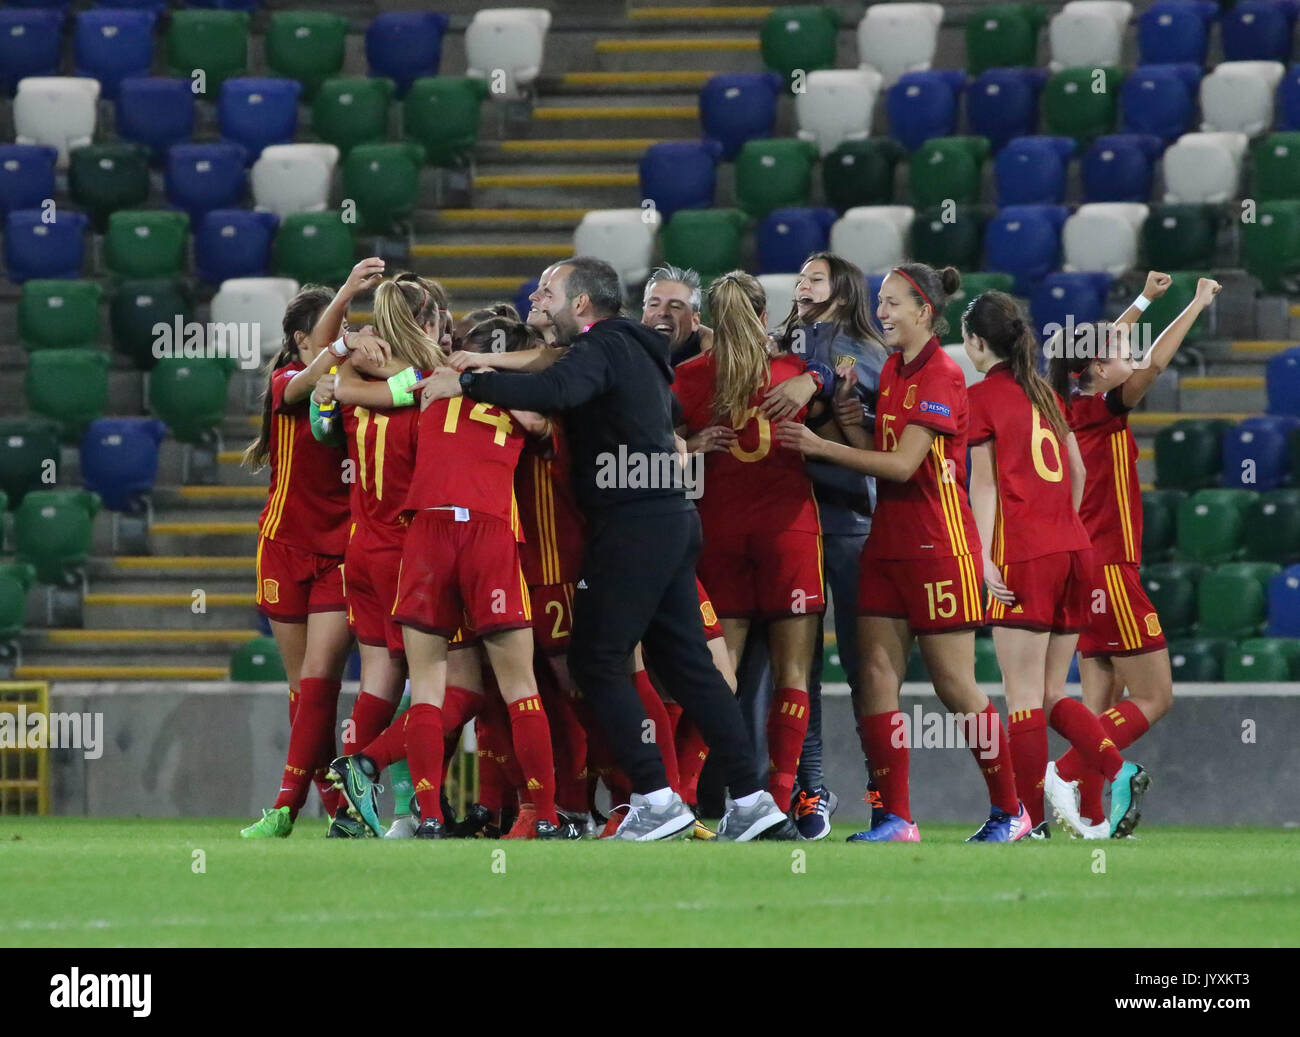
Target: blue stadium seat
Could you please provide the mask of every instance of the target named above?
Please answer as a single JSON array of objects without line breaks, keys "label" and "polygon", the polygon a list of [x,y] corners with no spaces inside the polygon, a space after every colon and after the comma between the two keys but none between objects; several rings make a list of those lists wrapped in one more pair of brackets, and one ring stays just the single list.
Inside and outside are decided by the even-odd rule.
[{"label": "blue stadium seat", "polygon": [[680,208],[708,208],[712,206],[716,189],[717,164],[721,153],[721,145],[715,141],[671,141],[656,143],[646,150],[639,163],[641,198],[652,200],[665,223]]},{"label": "blue stadium seat", "polygon": [[121,137],[144,144],[152,150],[155,161],[161,161],[171,145],[188,141],[192,137],[195,118],[195,97],[189,80],[163,77],[132,77],[120,82],[116,108],[116,130]]},{"label": "blue stadium seat", "polygon": [[753,139],[763,139],[771,136],[777,115],[779,98],[783,92],[783,82],[777,74],[764,72],[725,74],[711,77],[699,93],[698,104],[703,136],[719,143],[723,160],[732,161],[746,141]]},{"label": "blue stadium seat", "polygon": [[1279,84],[1277,97],[1278,125],[1280,130],[1287,131],[1300,130],[1300,63],[1290,67]]},{"label": "blue stadium seat", "polygon": [[1039,96],[1048,76],[1047,69],[1031,68],[996,68],[983,72],[967,90],[967,110],[970,132],[988,138],[994,151],[998,151],[1012,138],[1034,134],[1038,121]]},{"label": "blue stadium seat", "polygon": [[1125,133],[1151,134],[1170,141],[1193,129],[1197,113],[1197,97],[1202,70],[1198,65],[1183,63],[1179,64],[1140,66],[1125,78],[1120,90],[1121,130]]},{"label": "blue stadium seat", "polygon": [[89,216],[64,207],[58,209],[55,223],[44,223],[44,211],[40,209],[14,210],[6,215],[3,246],[6,271],[9,280],[19,284],[32,278],[77,278],[81,276]]},{"label": "blue stadium seat", "polygon": [[1221,441],[1222,459],[1222,485],[1229,488],[1262,491],[1278,489],[1289,470],[1288,440],[1291,432],[1300,425],[1300,417],[1288,419],[1284,416],[1266,416],[1259,418],[1252,418],[1224,431]]},{"label": "blue stadium seat", "polygon": [[1283,570],[1269,581],[1267,610],[1268,622],[1266,635],[1276,637],[1300,637],[1300,564]]},{"label": "blue stadium seat", "polygon": [[531,307],[529,297],[537,288],[539,283],[536,279],[522,284],[516,293],[513,301],[516,309],[522,318],[526,319]]},{"label": "blue stadium seat", "polygon": [[97,78],[101,85],[101,98],[116,99],[120,82],[126,77],[148,76],[153,60],[156,13],[146,10],[109,10],[82,11],[77,17],[73,40],[76,75]]},{"label": "blue stadium seat", "polygon": [[61,33],[64,16],[61,10],[23,10],[8,9],[0,11],[0,93],[13,95],[19,80],[26,77],[57,75],[60,61]]},{"label": "blue stadium seat", "polygon": [[237,77],[222,82],[218,104],[218,119],[222,138],[241,144],[247,152],[247,162],[253,163],[266,145],[294,142],[298,123],[298,101],[303,85],[296,80],[281,78]]},{"label": "blue stadium seat", "polygon": [[367,28],[365,44],[370,75],[394,79],[399,97],[405,96],[415,79],[425,76],[436,76],[439,72],[443,40],[450,20],[447,15],[434,11],[384,11],[374,17]]},{"label": "blue stadium seat", "polygon": [[84,488],[99,494],[105,508],[114,511],[129,512],[141,509],[141,497],[152,491],[157,475],[160,445],[167,432],[166,423],[154,418],[102,418],[90,422],[83,433],[80,449],[80,467]]},{"label": "blue stadium seat", "polygon": [[104,9],[123,9],[146,10],[159,15],[169,7],[167,0],[96,0],[94,7]]},{"label": "blue stadium seat", "polygon": [[1221,31],[1224,60],[1264,60],[1286,62],[1291,56],[1292,35],[1298,7],[1296,0],[1241,0],[1222,15]]},{"label": "blue stadium seat", "polygon": [[1046,204],[1059,204],[1064,201],[1069,160],[1076,149],[1076,142],[1070,137],[1039,136],[1025,136],[1010,140],[994,159],[998,206]]},{"label": "blue stadium seat", "polygon": [[786,208],[773,211],[759,223],[756,232],[756,245],[760,273],[797,273],[810,253],[828,250],[830,229],[837,217],[835,210],[828,208]]},{"label": "blue stadium seat", "polygon": [[1269,414],[1300,415],[1300,345],[1276,355],[1269,360],[1266,370],[1266,383]]},{"label": "blue stadium seat", "polygon": [[1163,151],[1164,143],[1159,137],[1149,134],[1113,134],[1095,138],[1082,159],[1081,168],[1085,202],[1148,202],[1151,198],[1155,164]]},{"label": "blue stadium seat", "polygon": [[39,208],[44,200],[55,196],[55,169],[58,153],[56,148],[32,145],[0,144],[0,215],[16,209]]},{"label": "blue stadium seat", "polygon": [[237,207],[243,201],[246,185],[246,152],[239,144],[223,141],[210,143],[174,145],[168,149],[165,176],[166,195],[170,204],[189,213],[193,224],[197,225],[202,214],[213,209]]},{"label": "blue stadium seat", "polygon": [[208,211],[195,222],[194,252],[196,273],[200,280],[217,285],[230,278],[267,276],[270,267],[273,238],[279,222],[274,213],[224,208]]},{"label": "blue stadium seat", "polygon": [[1112,278],[1104,272],[1053,272],[1043,278],[1034,289],[1031,298],[1031,312],[1036,330],[1042,341],[1046,341],[1053,326],[1064,328],[1071,324],[1082,324],[1106,319],[1106,302]]},{"label": "blue stadium seat", "polygon": [[887,91],[886,104],[892,136],[910,151],[915,151],[929,139],[956,134],[960,96],[966,84],[966,77],[960,69],[938,69],[906,73]]},{"label": "blue stadium seat", "polygon": [[1160,0],[1144,12],[1138,21],[1139,64],[1164,64],[1188,62],[1204,67],[1207,57],[1210,29],[1219,12],[1219,5],[1212,0]]},{"label": "blue stadium seat", "polygon": [[1060,265],[1061,232],[1069,211],[1063,206],[1033,205],[1029,206],[1011,206],[1000,210],[987,226],[985,240],[987,270],[1010,273],[1016,279],[1015,293],[1028,296],[1037,282]]}]

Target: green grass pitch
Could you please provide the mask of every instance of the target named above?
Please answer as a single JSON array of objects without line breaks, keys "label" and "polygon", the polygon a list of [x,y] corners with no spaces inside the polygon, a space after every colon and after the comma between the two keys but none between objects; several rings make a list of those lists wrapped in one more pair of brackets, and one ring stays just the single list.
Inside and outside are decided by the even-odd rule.
[{"label": "green grass pitch", "polygon": [[1295,946],[1300,940],[1300,832],[1262,829],[1143,828],[1135,841],[1086,843],[1063,838],[1017,845],[965,846],[971,826],[922,825],[923,844],[845,845],[854,825],[840,825],[826,842],[739,845],[681,841],[661,844],[365,841],[324,840],[325,821],[304,819],[287,840],[248,842],[236,835],[247,820],[4,818],[0,818],[0,872],[7,906],[0,914],[0,946],[324,946],[342,932],[366,944],[454,946]]}]

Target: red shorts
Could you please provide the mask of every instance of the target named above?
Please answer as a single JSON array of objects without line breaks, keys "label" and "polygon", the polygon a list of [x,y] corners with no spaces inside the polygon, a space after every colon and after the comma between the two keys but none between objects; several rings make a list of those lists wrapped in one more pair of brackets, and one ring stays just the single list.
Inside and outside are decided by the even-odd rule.
[{"label": "red shorts", "polygon": [[697,576],[697,590],[702,621],[707,641],[723,637],[723,632],[709,594],[701,580]]},{"label": "red shorts", "polygon": [[700,577],[708,587],[718,614],[723,617],[776,619],[797,615],[822,613],[825,608],[820,534],[787,529],[738,535],[706,536],[698,563]]},{"label": "red shorts", "polygon": [[402,632],[393,615],[401,570],[402,548],[396,545],[378,545],[355,535],[349,543],[343,568],[343,583],[347,604],[349,625],[360,643],[373,646],[386,646],[393,656],[404,654]]},{"label": "red shorts", "polygon": [[259,536],[256,560],[257,589],[256,602],[259,611],[270,619],[281,622],[303,623],[310,613],[340,611],[346,610],[342,581],[340,556],[318,554]]},{"label": "red shorts", "polygon": [[572,629],[574,584],[570,582],[535,586],[531,586],[529,590],[534,616],[533,628],[537,645],[544,655],[551,656],[563,654],[568,651]]},{"label": "red shorts", "polygon": [[431,509],[419,511],[408,529],[404,547],[395,616],[398,624],[450,639],[467,624],[478,637],[500,630],[532,626],[529,595],[520,564],[516,540],[509,524],[494,517],[472,514],[468,521],[457,522],[451,510]]},{"label": "red shorts", "polygon": [[1016,595],[1016,605],[1011,608],[989,595],[987,616],[989,625],[1062,633],[1078,633],[1088,625],[1088,604],[1092,585],[1091,551],[1065,551],[1042,556],[1021,562],[1008,563],[1000,568],[1004,583]]},{"label": "red shorts", "polygon": [[1160,650],[1166,647],[1158,616],[1141,583],[1138,565],[1133,562],[1093,566],[1087,625],[1079,640],[1078,650],[1084,658],[1135,655]]},{"label": "red shorts", "polygon": [[906,619],[915,634],[931,634],[973,629],[983,625],[982,581],[977,575],[977,560],[970,554],[960,556],[897,560],[863,558],[859,579],[859,615]]}]

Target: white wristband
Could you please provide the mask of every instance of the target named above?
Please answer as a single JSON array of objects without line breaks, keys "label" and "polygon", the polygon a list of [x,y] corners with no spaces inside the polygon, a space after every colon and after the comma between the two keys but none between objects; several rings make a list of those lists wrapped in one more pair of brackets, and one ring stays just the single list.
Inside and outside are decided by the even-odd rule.
[{"label": "white wristband", "polygon": [[1133,303],[1132,306],[1143,312],[1148,308],[1151,302],[1144,294],[1140,294]]}]

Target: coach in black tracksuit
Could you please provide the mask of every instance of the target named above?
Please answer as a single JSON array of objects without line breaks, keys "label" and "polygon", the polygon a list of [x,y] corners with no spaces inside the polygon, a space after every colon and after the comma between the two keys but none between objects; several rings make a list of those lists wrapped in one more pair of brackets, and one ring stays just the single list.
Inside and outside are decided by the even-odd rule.
[{"label": "coach in black tracksuit", "polygon": [[736,799],[760,791],[753,749],[735,698],[711,659],[701,622],[695,572],[702,536],[697,511],[682,485],[645,485],[621,461],[645,460],[654,471],[681,470],[675,458],[672,377],[666,337],[618,313],[621,293],[613,270],[596,260],[578,259],[562,264],[548,282],[552,298],[540,300],[568,349],[551,367],[535,374],[464,372],[453,386],[450,373],[436,376],[439,390],[510,409],[565,414],[575,491],[587,520],[587,543],[575,599],[569,665],[573,678],[598,717],[634,791],[642,795],[668,787],[659,746],[644,734],[646,715],[628,672],[629,658],[640,641],[686,713],[698,726]]}]

